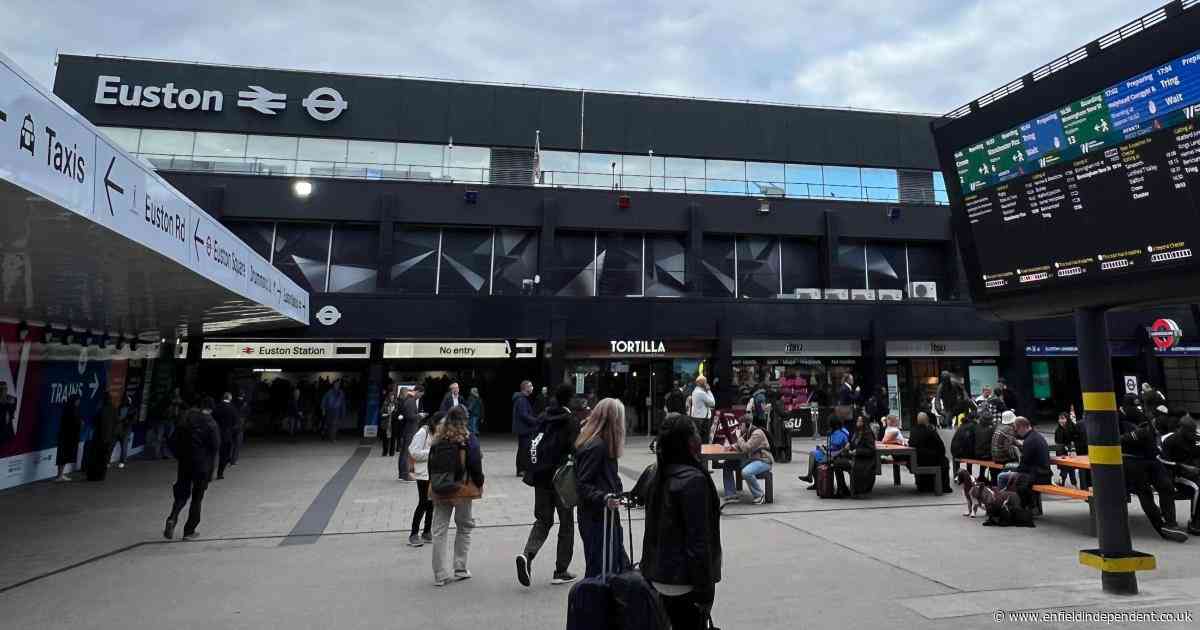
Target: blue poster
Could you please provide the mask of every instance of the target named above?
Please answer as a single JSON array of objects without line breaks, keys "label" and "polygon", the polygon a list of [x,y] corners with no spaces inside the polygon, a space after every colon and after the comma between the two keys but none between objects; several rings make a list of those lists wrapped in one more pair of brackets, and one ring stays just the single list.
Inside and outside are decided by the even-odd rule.
[{"label": "blue poster", "polygon": [[107,360],[88,359],[86,354],[81,353],[80,359],[73,361],[49,361],[42,364],[42,384],[38,409],[39,421],[35,449],[48,449],[57,446],[58,432],[64,404],[72,394],[80,395],[80,412],[84,422],[82,436],[90,436],[94,421],[100,411],[102,401],[107,392]]}]

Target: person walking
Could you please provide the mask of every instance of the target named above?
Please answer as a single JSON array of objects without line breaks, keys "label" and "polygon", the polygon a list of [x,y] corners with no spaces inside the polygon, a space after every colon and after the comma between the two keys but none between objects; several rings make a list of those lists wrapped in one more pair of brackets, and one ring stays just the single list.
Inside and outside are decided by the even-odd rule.
[{"label": "person walking", "polygon": [[465,400],[460,393],[460,384],[457,382],[452,382],[449,386],[448,390],[441,404],[440,411],[444,414],[448,412],[450,408],[457,406],[465,406]]},{"label": "person walking", "polygon": [[[394,432],[394,419],[400,411],[396,384],[392,384],[388,386],[386,394],[382,402],[378,428],[378,437],[381,444],[381,456],[388,457],[396,455],[397,442],[400,441],[400,436]],[[400,448],[408,448],[403,443]]]},{"label": "person walking", "polygon": [[[435,495],[433,499],[432,563],[435,586],[442,587],[452,581],[460,581],[472,578],[468,565],[471,538],[475,523],[472,514],[473,497],[480,496],[485,480],[482,464],[482,457],[479,441],[467,430],[467,416],[464,407],[456,406],[451,408],[436,430],[431,451],[441,442],[456,445],[462,467],[459,471],[464,484],[464,490],[451,497],[440,497]],[[448,536],[449,524],[452,516],[456,526],[452,567],[448,556]]]},{"label": "person walking", "polygon": [[[608,511],[618,512],[623,489],[617,462],[624,452],[625,430],[625,407],[618,399],[605,398],[596,405],[582,425],[576,443],[576,473],[579,502],[578,527],[585,554],[585,577],[600,576],[605,551],[604,520]],[[626,568],[627,559],[619,515],[614,519],[610,524],[612,546],[606,551],[612,560],[610,567],[612,573],[622,573]]]},{"label": "person walking", "polygon": [[513,406],[512,413],[512,432],[518,436],[518,445],[515,464],[517,477],[522,477],[525,472],[525,461],[528,457],[528,442],[537,430],[538,426],[537,421],[532,412],[532,403],[530,398],[534,390],[533,384],[526,380],[521,382],[519,390],[512,397]]},{"label": "person walking", "polygon": [[246,421],[249,409],[245,396],[240,391],[235,398],[232,404],[235,415],[235,419],[229,464],[235,467],[238,463],[241,448],[244,442]]},{"label": "person walking", "polygon": [[[402,406],[402,429],[400,434],[401,444],[407,445],[411,443],[414,435],[427,416],[421,409],[421,403],[425,390],[424,385],[419,385],[408,391]],[[398,477],[400,481],[413,482],[417,480],[414,474],[415,462],[406,450],[398,455]]]},{"label": "person walking", "polygon": [[466,404],[468,412],[468,425],[470,432],[474,435],[478,436],[482,425],[484,421],[484,409],[479,389],[476,387],[472,387],[469,393],[469,397]]},{"label": "person walking", "polygon": [[336,441],[342,420],[346,412],[346,402],[341,380],[336,380],[322,399],[322,410],[325,420],[326,439],[331,442]]},{"label": "person walking", "polygon": [[206,397],[199,406],[188,409],[181,424],[175,430],[175,451],[177,462],[177,479],[173,487],[174,500],[163,531],[164,538],[172,539],[180,512],[190,502],[188,517],[184,525],[183,539],[193,539],[199,535],[196,529],[201,519],[201,511],[204,494],[213,476],[214,462],[218,455],[220,444],[219,430],[211,415],[214,405],[212,397]]},{"label": "person walking", "polygon": [[220,480],[224,479],[224,473],[230,461],[232,453],[232,447],[236,421],[236,411],[232,404],[232,394],[226,391],[222,396],[221,400],[212,410],[212,416],[218,428],[220,440],[219,447],[219,460],[216,479]]},{"label": "person walking", "polygon": [[132,426],[136,419],[136,413],[133,408],[132,395],[126,394],[118,408],[114,425],[113,443],[117,446],[119,454],[117,468],[122,469],[126,466],[129,451],[131,446],[130,441]]},{"label": "person walking", "polygon": [[160,435],[161,451],[161,459],[168,459],[168,451],[171,457],[176,456],[174,449],[174,433],[176,428],[183,420],[188,407],[183,398],[179,389],[175,388],[165,410],[165,418]]},{"label": "person walking", "polygon": [[64,482],[73,480],[66,473],[67,466],[73,466],[77,461],[82,424],[79,410],[80,398],[79,394],[71,394],[65,403],[59,427],[57,455],[56,462],[58,470],[56,481]]},{"label": "person walking", "polygon": [[549,458],[544,461],[531,462],[524,479],[526,484],[534,487],[534,512],[535,520],[522,553],[515,557],[518,582],[525,587],[531,587],[532,563],[548,537],[556,511],[558,516],[558,533],[555,569],[552,578],[552,584],[567,584],[577,579],[569,570],[574,548],[574,509],[563,507],[553,482],[554,473],[575,451],[575,444],[580,433],[579,422],[569,408],[574,395],[574,389],[568,385],[560,385],[555,392],[553,402],[538,419],[539,438],[549,446],[542,448],[540,444],[531,446],[530,453],[536,448],[540,458]]},{"label": "person walking", "polygon": [[102,397],[100,412],[93,422],[92,436],[85,446],[84,464],[87,481],[103,481],[106,477],[108,468],[110,464],[113,450],[113,444],[112,440],[116,423],[116,409],[110,397],[105,393]]},{"label": "person walking", "polygon": [[641,572],[659,594],[673,628],[693,630],[708,627],[715,595],[715,585],[721,581],[722,557],[719,503],[716,490],[699,459],[701,440],[691,419],[671,413],[665,418],[659,433],[656,471],[651,482],[646,504]]},{"label": "person walking", "polygon": [[[437,412],[423,419],[411,442],[406,448],[407,453],[414,461],[414,469],[413,473],[417,490],[417,503],[414,509],[408,545],[412,547],[419,547],[427,543],[432,543],[431,524],[433,513],[433,506],[429,490],[429,482],[428,459],[438,425],[443,418],[443,413]],[[420,527],[423,520],[423,529]]]},{"label": "person walking", "polygon": [[689,399],[688,414],[693,420],[697,428],[697,433],[703,442],[707,444],[711,439],[712,411],[716,405],[715,398],[710,390],[707,379],[703,374],[695,378],[695,386]]}]

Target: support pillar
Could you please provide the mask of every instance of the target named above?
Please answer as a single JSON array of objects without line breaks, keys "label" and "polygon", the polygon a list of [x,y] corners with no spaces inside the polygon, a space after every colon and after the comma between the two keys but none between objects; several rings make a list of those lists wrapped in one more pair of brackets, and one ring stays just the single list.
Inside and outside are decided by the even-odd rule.
[{"label": "support pillar", "polygon": [[1079,551],[1080,563],[1100,570],[1103,591],[1114,594],[1131,595],[1139,592],[1135,571],[1154,569],[1154,556],[1133,551],[1129,529],[1117,407],[1112,373],[1105,312],[1103,308],[1078,308],[1074,316],[1079,355],[1078,363],[1084,410],[1084,422],[1087,432],[1099,548]]}]

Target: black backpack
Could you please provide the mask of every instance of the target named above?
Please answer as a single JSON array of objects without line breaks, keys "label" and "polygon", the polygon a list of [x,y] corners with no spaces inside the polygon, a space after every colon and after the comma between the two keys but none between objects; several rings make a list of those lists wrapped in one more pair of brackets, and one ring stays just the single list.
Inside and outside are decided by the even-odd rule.
[{"label": "black backpack", "polygon": [[466,474],[465,460],[466,456],[466,449],[465,445],[447,441],[439,441],[431,447],[428,460],[428,467],[430,486],[431,491],[437,495],[449,496],[457,493],[462,489]]},{"label": "black backpack", "polygon": [[972,422],[961,425],[952,438],[951,447],[951,453],[954,458],[962,459],[965,458],[973,459],[975,457],[977,425]]},{"label": "black backpack", "polygon": [[525,451],[522,455],[525,466],[525,475],[523,480],[527,485],[536,486],[545,485],[563,462],[570,451],[568,426],[566,421],[544,422],[540,425],[538,432],[529,437],[527,442],[523,440],[521,446]]}]

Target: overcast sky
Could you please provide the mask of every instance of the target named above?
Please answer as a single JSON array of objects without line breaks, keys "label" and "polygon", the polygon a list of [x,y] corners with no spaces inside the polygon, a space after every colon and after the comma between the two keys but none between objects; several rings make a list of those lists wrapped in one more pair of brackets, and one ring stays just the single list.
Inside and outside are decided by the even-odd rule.
[{"label": "overcast sky", "polygon": [[946,112],[1164,4],[1166,0],[879,0],[847,2],[802,0],[688,2],[684,0],[540,0],[449,1],[347,0],[317,2],[265,0],[148,1],[3,0],[0,50],[49,86],[56,52],[122,55],[355,73],[394,74],[795,103],[937,113]]}]

